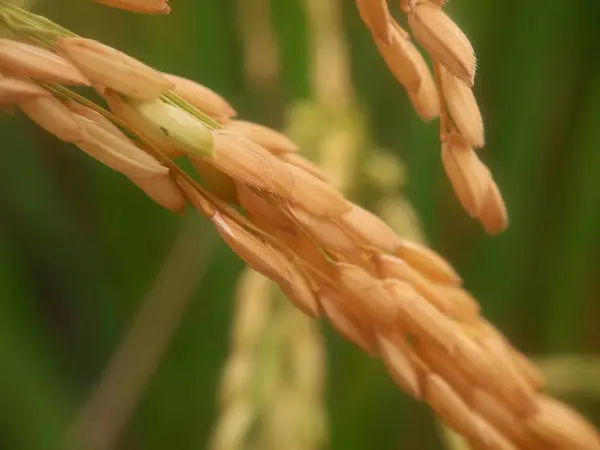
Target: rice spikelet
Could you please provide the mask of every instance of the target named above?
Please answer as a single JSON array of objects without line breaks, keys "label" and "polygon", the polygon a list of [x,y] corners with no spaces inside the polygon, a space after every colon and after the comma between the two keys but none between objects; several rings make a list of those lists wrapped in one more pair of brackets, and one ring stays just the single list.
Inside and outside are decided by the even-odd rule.
[{"label": "rice spikelet", "polygon": [[392,378],[410,395],[419,400],[422,395],[418,372],[408,353],[409,350],[405,347],[401,347],[394,339],[390,339],[382,335],[378,335],[377,339],[381,357]]},{"label": "rice spikelet", "polygon": [[233,120],[226,124],[225,129],[236,132],[240,134],[268,150],[274,154],[279,154],[285,152],[297,152],[299,149],[297,145],[284,135],[272,129],[265,126],[246,121],[237,120]]},{"label": "rice spikelet", "polygon": [[78,142],[82,140],[82,131],[72,112],[62,103],[53,97],[39,97],[18,104],[19,108],[34,122],[39,126],[62,140],[68,142]]},{"label": "rice spikelet", "polygon": [[24,103],[30,100],[42,97],[51,97],[50,93],[35,83],[19,79],[6,77],[0,77],[0,105],[9,106],[20,103]]},{"label": "rice spikelet", "polygon": [[106,130],[95,122],[82,116],[73,115],[82,131],[82,137],[77,146],[94,158],[111,168],[132,178],[141,179],[154,178],[168,173],[168,169],[159,163],[129,140]]},{"label": "rice spikelet", "polygon": [[416,38],[430,54],[458,78],[464,82],[470,87],[474,84],[476,65],[475,53],[471,44],[462,31],[440,8],[432,4],[427,0],[417,0],[412,5],[412,10],[408,17],[410,26]]},{"label": "rice spikelet", "polygon": [[183,214],[185,210],[186,198],[177,183],[176,184],[170,175],[166,174],[158,177],[139,179],[131,177],[129,179],[148,195],[154,201],[165,208],[177,214]]},{"label": "rice spikelet", "polygon": [[360,14],[364,22],[375,36],[384,42],[390,42],[391,38],[390,34],[391,30],[389,23],[390,16],[387,4],[387,0],[355,0]]},{"label": "rice spikelet", "polygon": [[343,306],[346,302],[337,292],[327,289],[321,289],[318,294],[319,302],[332,325],[340,334],[367,353],[372,356],[376,356],[376,345],[374,337],[364,325],[352,314],[346,310]]},{"label": "rice spikelet", "polygon": [[162,74],[130,56],[120,51],[94,40],[76,37],[68,37],[57,40],[56,44],[58,51],[66,57],[92,82],[112,89],[133,98],[141,100],[149,100],[157,97],[174,87],[174,83],[165,78]]},{"label": "rice spikelet", "polygon": [[450,143],[446,142],[442,144],[442,160],[445,171],[459,200],[471,217],[478,217],[481,211],[489,187],[490,179],[489,171],[481,162],[473,150],[469,147],[465,145],[453,145]]},{"label": "rice spikelet", "polygon": [[173,91],[199,110],[208,115],[219,123],[224,124],[237,115],[236,111],[233,108],[223,97],[211,89],[194,81],[173,74],[163,73],[163,76],[174,84]]},{"label": "rice spikelet", "polygon": [[417,58],[423,58],[396,23],[390,29],[390,37],[389,42],[375,37],[375,42],[389,69],[399,82],[408,90],[415,93],[419,88],[422,81],[420,72],[417,66]]},{"label": "rice spikelet", "polygon": [[468,144],[478,148],[483,147],[485,142],[483,120],[476,100],[471,89],[464,83],[443,67],[441,67],[440,73],[445,98],[450,114],[460,133],[465,139]]},{"label": "rice spikelet", "polygon": [[12,73],[20,77],[31,78],[48,83],[52,83],[72,85],[83,85],[88,86],[90,84],[75,66],[63,58],[47,50],[42,48],[8,39],[0,39],[0,68],[9,70]]},{"label": "rice spikelet", "polygon": [[490,176],[487,192],[485,197],[483,198],[481,208],[477,217],[482,224],[487,233],[494,235],[497,234],[505,230],[508,226],[508,217],[507,208],[501,193],[496,183]]},{"label": "rice spikelet", "polygon": [[402,239],[400,246],[395,250],[394,254],[405,261],[411,266],[419,271],[429,278],[444,284],[456,285],[461,283],[461,278],[451,266],[438,254],[432,250],[419,244]]},{"label": "rice spikelet", "polygon": [[234,132],[222,130],[218,130],[213,133],[214,138],[213,157],[204,159],[235,180],[249,185],[255,188],[291,202],[295,202],[295,179],[294,174],[287,165],[262,147]]}]

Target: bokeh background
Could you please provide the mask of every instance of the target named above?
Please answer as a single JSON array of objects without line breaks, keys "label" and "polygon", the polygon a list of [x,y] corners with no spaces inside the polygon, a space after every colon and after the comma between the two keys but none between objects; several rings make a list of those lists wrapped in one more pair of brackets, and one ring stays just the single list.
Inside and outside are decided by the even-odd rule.
[{"label": "bokeh background", "polygon": [[[487,145],[482,154],[506,196],[512,226],[501,236],[491,238],[459,208],[441,168],[437,126],[419,121],[404,92],[385,67],[351,0],[341,0],[345,38],[350,52],[352,82],[375,142],[402,156],[408,173],[403,193],[413,205],[429,243],[454,264],[488,316],[521,350],[545,361],[570,355],[578,364],[554,364],[562,375],[555,389],[600,425],[600,374],[594,359],[600,351],[600,4],[595,0],[551,2],[542,0],[485,2],[454,0],[446,9],[472,40],[480,61],[475,91],[485,119]],[[197,282],[181,319],[116,448],[123,449],[205,449],[218,414],[216,392],[228,349],[236,279],[244,266],[201,219],[190,212],[184,218],[161,209],[123,177],[41,131],[19,115],[3,115],[0,125],[2,140],[0,172],[0,449],[61,449],[63,434],[79,411],[141,307],[182,228],[196,229],[181,270],[197,270]],[[34,8],[80,34],[99,39],[162,69],[198,80],[227,97],[242,117],[277,127],[284,126],[289,105],[310,96],[308,32],[301,0],[272,0],[271,17],[280,50],[281,71],[276,85],[257,90],[244,74],[242,38],[236,0],[173,0],[173,13],[164,17],[140,16],[106,8],[86,0],[40,0]],[[439,434],[427,408],[408,399],[392,384],[381,365],[338,337],[323,323],[327,355],[326,399],[331,449],[441,449]],[[149,349],[155,344],[150,333],[145,341]]]}]

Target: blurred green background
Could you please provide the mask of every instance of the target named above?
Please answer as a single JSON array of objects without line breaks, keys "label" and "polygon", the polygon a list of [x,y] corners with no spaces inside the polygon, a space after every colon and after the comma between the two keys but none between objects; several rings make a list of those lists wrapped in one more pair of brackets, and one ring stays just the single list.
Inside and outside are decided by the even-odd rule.
[{"label": "blurred green background", "polygon": [[[350,47],[355,88],[378,143],[396,151],[405,159],[409,176],[405,192],[419,214],[429,242],[455,265],[489,317],[522,351],[538,356],[600,353],[600,69],[600,3],[596,0],[549,2],[545,0],[481,2],[473,0],[454,0],[446,9],[469,36],[478,54],[479,68],[475,90],[485,119],[487,144],[481,156],[491,168],[505,196],[511,216],[511,227],[502,236],[491,238],[460,209],[443,174],[439,154],[437,125],[420,122],[404,93],[384,65],[351,0],[343,0],[345,33]],[[3,117],[0,126],[3,139],[0,182],[0,449],[61,449],[61,437],[124,336],[183,224],[195,217],[178,217],[157,206],[123,177],[41,131],[19,115]],[[308,50],[304,17],[299,0],[273,0],[273,18],[281,50],[282,68],[278,102],[263,103],[244,78],[235,0],[172,0],[173,12],[167,17],[137,16],[81,0],[42,0],[35,9],[82,35],[102,40],[159,68],[200,81],[228,98],[243,118],[281,127],[286,106],[309,95]],[[203,276],[166,353],[135,410],[118,449],[204,449],[217,416],[216,390],[227,351],[235,280],[243,265],[199,218],[197,251],[206,251]],[[388,378],[383,367],[335,335],[326,324],[328,375],[326,401],[330,418],[332,450],[442,449],[428,410],[405,397]],[[599,400],[584,392],[567,399],[600,425]]]}]

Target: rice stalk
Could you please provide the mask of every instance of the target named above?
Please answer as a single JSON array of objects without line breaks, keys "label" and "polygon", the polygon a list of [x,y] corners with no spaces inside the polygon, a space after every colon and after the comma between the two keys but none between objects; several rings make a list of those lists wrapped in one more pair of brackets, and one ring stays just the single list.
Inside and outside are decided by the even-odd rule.
[{"label": "rice stalk", "polygon": [[200,284],[206,269],[216,247],[216,239],[202,245],[198,237],[198,217],[193,217],[184,223],[180,235],[174,244],[151,288],[143,300],[129,328],[108,362],[105,368],[69,428],[65,441],[65,449],[109,450],[115,448],[124,429],[134,412],[142,396],[168,348],[172,337],[177,329],[186,310],[190,299]]}]

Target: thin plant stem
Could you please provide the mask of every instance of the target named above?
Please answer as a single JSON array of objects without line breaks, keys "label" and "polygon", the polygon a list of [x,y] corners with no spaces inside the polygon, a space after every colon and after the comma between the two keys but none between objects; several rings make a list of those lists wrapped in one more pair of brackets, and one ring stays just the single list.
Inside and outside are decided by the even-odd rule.
[{"label": "thin plant stem", "polygon": [[167,349],[191,297],[195,293],[210,262],[218,241],[215,237],[201,239],[203,228],[207,227],[198,215],[192,215],[183,225],[179,235],[133,321],[127,333],[114,353],[73,423],[67,437],[67,444],[72,448],[92,450],[108,450],[114,448],[124,427],[132,415],[144,391]]}]

